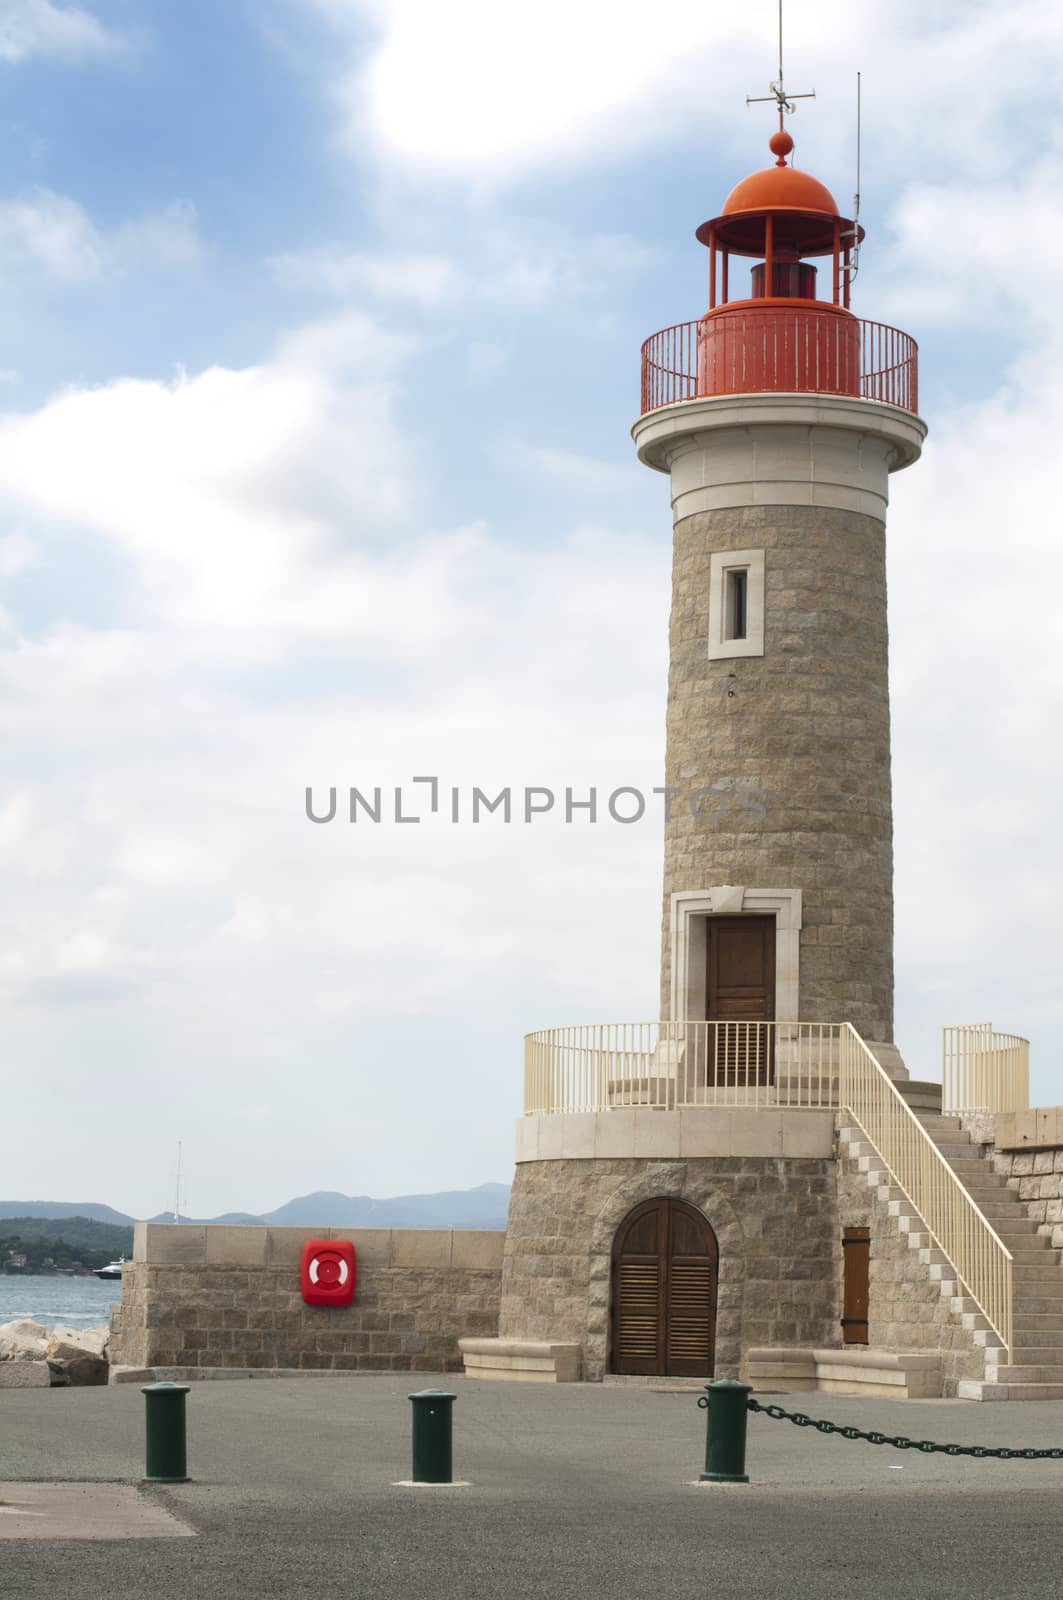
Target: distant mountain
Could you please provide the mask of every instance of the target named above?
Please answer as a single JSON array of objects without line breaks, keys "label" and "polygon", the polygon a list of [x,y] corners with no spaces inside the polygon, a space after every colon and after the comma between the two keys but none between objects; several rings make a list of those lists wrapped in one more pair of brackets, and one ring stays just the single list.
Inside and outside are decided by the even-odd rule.
[{"label": "distant mountain", "polygon": [[[233,1212],[224,1214],[211,1218],[195,1218],[181,1215],[181,1223],[192,1222],[218,1224],[263,1225],[264,1218],[250,1213]],[[150,1222],[166,1224],[174,1222],[172,1209],[143,1220]]]},{"label": "distant mountain", "polygon": [[[212,1218],[181,1218],[185,1220],[229,1224],[317,1227],[448,1228],[505,1229],[510,1190],[508,1184],[488,1183],[471,1189],[381,1199],[324,1191],[298,1197],[261,1216],[235,1211]],[[135,1219],[104,1205],[45,1202],[0,1202],[0,1221],[12,1217],[54,1219],[75,1217],[129,1227]],[[172,1221],[172,1212],[164,1212],[148,1220],[163,1223]]]},{"label": "distant mountain", "polygon": [[124,1227],[132,1226],[135,1219],[106,1205],[86,1203],[70,1203],[13,1201],[0,1203],[0,1221],[13,1217],[53,1219],[70,1217],[85,1218]]},{"label": "distant mountain", "polygon": [[296,1198],[264,1216],[262,1221],[279,1226],[311,1226],[443,1228],[459,1227],[505,1228],[509,1198],[509,1185],[489,1183],[467,1190],[376,1199],[368,1196],[348,1196],[335,1192],[319,1192]]}]

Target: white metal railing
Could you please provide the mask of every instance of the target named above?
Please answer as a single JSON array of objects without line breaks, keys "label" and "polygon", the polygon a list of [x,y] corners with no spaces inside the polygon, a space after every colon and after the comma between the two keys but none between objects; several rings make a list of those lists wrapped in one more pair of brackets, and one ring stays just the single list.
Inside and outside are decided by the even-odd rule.
[{"label": "white metal railing", "polygon": [[943,1113],[950,1115],[963,1115],[978,1112],[992,1113],[1025,1110],[1029,1104],[1029,1042],[1022,1037],[995,1031],[990,1023],[948,1026],[943,1029]]},{"label": "white metal railing", "polygon": [[668,1109],[703,1105],[791,1107],[797,1109],[837,1109],[838,1024],[741,1021],[588,1024],[544,1030],[525,1037],[525,1111],[542,1113],[594,1111],[634,1106]]},{"label": "white metal railing", "polygon": [[678,1109],[697,1106],[845,1110],[859,1126],[886,1166],[891,1184],[903,1190],[964,1285],[1010,1353],[1012,1340],[1013,1257],[893,1082],[851,1024],[739,1021],[589,1024],[543,1030],[525,1038],[525,1114],[599,1112],[628,1107]]},{"label": "white metal railing", "polygon": [[840,1053],[840,1096],[844,1109],[860,1127],[887,1167],[891,1182],[905,1193],[938,1245],[1010,1354],[1013,1340],[1013,1256],[857,1032],[846,1023]]}]

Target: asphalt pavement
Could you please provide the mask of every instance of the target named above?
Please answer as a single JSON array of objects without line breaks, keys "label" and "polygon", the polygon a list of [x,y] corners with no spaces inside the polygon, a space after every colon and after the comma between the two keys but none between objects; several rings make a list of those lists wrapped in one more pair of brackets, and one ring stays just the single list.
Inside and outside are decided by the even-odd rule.
[{"label": "asphalt pavement", "polygon": [[[624,1600],[692,1600],[715,1596],[804,1600],[833,1594],[880,1600],[967,1600],[1055,1594],[1063,1571],[1063,1460],[1005,1462],[921,1454],[827,1436],[755,1414],[749,1417],[748,1486],[699,1485],[706,1425],[694,1394],[593,1386],[496,1384],[421,1375],[199,1383],[188,1394],[189,1484],[140,1488],[124,1499],[170,1517],[140,1519],[127,1537],[57,1537],[62,1521],[40,1514],[41,1535],[6,1539],[0,1514],[0,1597],[13,1600],[228,1600],[237,1595],[365,1600],[563,1600],[579,1595]],[[135,1385],[106,1389],[5,1391],[0,1400],[0,1496],[17,1520],[20,1483],[138,1484],[143,1468],[143,1399]],[[947,1442],[1036,1447],[1063,1445],[1063,1405],[902,1402],[818,1395],[779,1395],[778,1403],[863,1428]],[[435,1385],[455,1391],[455,1471],[469,1487],[397,1487],[410,1473],[410,1390]]]}]

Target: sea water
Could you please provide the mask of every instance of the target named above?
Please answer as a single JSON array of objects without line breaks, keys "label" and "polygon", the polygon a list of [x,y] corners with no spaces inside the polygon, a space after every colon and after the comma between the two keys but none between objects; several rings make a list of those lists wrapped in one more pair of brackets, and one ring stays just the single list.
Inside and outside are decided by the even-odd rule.
[{"label": "sea water", "polygon": [[22,1319],[30,1319],[50,1329],[59,1324],[74,1328],[83,1328],[108,1323],[110,1306],[119,1302],[121,1294],[121,1280],[102,1281],[91,1277],[45,1276],[4,1273],[0,1275],[0,1324]]}]

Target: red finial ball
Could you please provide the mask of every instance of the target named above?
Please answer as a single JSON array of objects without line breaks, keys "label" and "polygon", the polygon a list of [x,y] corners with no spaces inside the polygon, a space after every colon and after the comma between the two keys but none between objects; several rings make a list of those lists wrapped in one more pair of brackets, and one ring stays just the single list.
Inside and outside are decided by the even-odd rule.
[{"label": "red finial ball", "polygon": [[786,156],[790,154],[794,147],[794,141],[791,135],[783,129],[779,129],[769,140],[769,148],[778,158],[776,165],[781,166],[786,166]]}]

